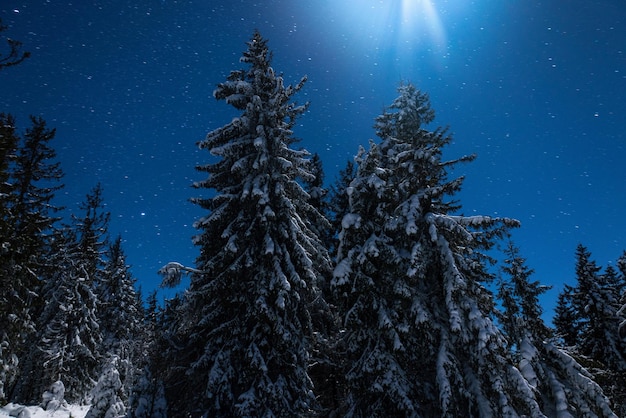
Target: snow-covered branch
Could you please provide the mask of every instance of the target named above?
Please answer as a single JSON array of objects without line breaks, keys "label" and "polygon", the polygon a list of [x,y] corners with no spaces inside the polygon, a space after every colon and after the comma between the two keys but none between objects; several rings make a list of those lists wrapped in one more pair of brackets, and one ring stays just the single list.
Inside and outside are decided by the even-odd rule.
[{"label": "snow-covered branch", "polygon": [[161,285],[161,287],[174,287],[180,284],[181,279],[183,274],[206,274],[203,271],[193,268],[185,266],[180,263],[176,262],[170,262],[157,271],[163,278]]}]

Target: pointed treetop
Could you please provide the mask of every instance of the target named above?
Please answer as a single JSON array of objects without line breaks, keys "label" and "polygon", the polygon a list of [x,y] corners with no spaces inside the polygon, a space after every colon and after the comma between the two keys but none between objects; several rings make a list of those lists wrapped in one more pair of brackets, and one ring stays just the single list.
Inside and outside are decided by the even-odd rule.
[{"label": "pointed treetop", "polygon": [[390,137],[403,138],[417,136],[423,132],[423,126],[432,122],[435,117],[435,113],[430,104],[429,96],[419,90],[411,83],[403,83],[397,88],[399,95],[387,109],[383,114],[378,116],[374,127],[378,136],[383,139]]}]

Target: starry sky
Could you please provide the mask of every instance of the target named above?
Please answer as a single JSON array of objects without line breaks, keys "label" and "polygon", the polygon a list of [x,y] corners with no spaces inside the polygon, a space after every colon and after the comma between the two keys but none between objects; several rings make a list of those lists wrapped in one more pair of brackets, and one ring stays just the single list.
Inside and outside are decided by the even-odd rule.
[{"label": "starry sky", "polygon": [[555,286],[542,300],[548,317],[563,283],[574,284],[574,249],[579,242],[587,246],[600,266],[614,263],[626,246],[626,7],[622,0],[523,1],[519,0],[318,0],[314,1],[184,0],[1,0],[0,19],[10,28],[2,34],[21,41],[33,56],[18,66],[0,71],[0,112],[13,113],[21,130],[27,127],[29,114],[42,116],[58,132],[53,143],[65,173],[65,186],[55,202],[74,212],[87,193],[100,181],[111,217],[110,234],[122,234],[129,264],[145,294],[159,286],[158,268],[172,260],[192,265],[199,251],[192,244],[193,222],[204,214],[187,199],[207,192],[190,188],[191,183],[204,177],[193,168],[208,161],[208,152],[198,150],[196,142],[237,115],[232,108],[212,97],[214,88],[233,70],[243,68],[238,60],[254,30],[258,28],[274,52],[273,67],[293,84],[306,74],[309,80],[296,99],[311,105],[294,130],[303,147],[321,155],[328,184],[373,134],[373,119],[391,102],[401,81],[410,81],[429,94],[437,117],[432,127],[448,125],[455,138],[444,154],[448,159],[476,152],[478,160],[456,168],[452,174],[467,176],[460,198],[463,213],[513,217],[523,224],[512,236],[539,281]]}]

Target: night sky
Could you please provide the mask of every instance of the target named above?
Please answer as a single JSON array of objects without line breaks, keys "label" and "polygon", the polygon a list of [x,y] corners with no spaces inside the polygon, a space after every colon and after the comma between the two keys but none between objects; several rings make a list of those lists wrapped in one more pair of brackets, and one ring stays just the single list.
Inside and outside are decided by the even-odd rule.
[{"label": "night sky", "polygon": [[363,145],[373,136],[373,120],[391,101],[401,80],[410,81],[429,94],[437,117],[431,127],[448,126],[456,139],[444,154],[448,159],[476,152],[477,161],[457,168],[452,174],[468,176],[460,197],[464,214],[498,215],[519,219],[523,226],[512,235],[540,282],[555,285],[543,301],[549,317],[563,283],[574,284],[574,249],[579,242],[587,246],[600,266],[614,262],[626,247],[626,6],[622,0],[589,1],[419,0],[212,1],[134,0],[1,0],[0,16],[9,29],[2,34],[21,41],[32,56],[21,65],[0,71],[0,111],[14,114],[21,132],[29,125],[28,114],[40,115],[58,132],[53,144],[66,175],[56,203],[73,211],[99,181],[103,186],[107,209],[112,213],[110,235],[122,234],[128,259],[145,295],[159,284],[158,268],[170,260],[192,265],[199,251],[191,243],[194,221],[204,214],[187,199],[209,192],[190,188],[191,183],[204,177],[193,168],[208,161],[208,153],[197,149],[196,142],[237,115],[231,107],[211,97],[216,85],[225,80],[231,70],[245,68],[238,61],[255,28],[260,30],[274,52],[273,68],[293,84],[306,74],[310,78],[297,100],[311,105],[294,130],[303,147],[322,156],[328,184]]}]

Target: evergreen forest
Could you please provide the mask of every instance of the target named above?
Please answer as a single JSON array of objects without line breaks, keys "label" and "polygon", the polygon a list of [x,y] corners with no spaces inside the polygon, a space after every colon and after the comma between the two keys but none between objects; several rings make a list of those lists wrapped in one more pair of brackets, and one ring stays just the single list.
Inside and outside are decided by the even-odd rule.
[{"label": "evergreen forest", "polygon": [[[0,118],[0,407],[10,402],[43,407],[51,412],[67,403],[90,405],[88,417],[464,417],[626,417],[626,253],[616,255],[614,266],[600,267],[584,244],[572,249],[576,283],[560,292],[552,324],[544,323],[540,297],[550,287],[537,281],[511,234],[521,225],[512,218],[463,215],[458,197],[464,178],[450,176],[454,167],[472,162],[474,155],[443,159],[452,138],[446,127],[433,127],[435,116],[428,95],[409,82],[399,84],[396,97],[372,123],[377,139],[361,146],[333,181],[326,182],[321,159],[300,146],[294,127],[309,105],[294,100],[308,80],[289,85],[272,66],[268,42],[257,30],[248,41],[238,68],[216,86],[212,96],[237,110],[238,116],[210,133],[197,145],[206,152],[206,163],[198,166],[193,200],[206,214],[195,221],[197,257],[193,267],[171,261],[160,270],[164,287],[176,288],[177,294],[160,305],[156,293],[141,295],[126,258],[122,237],[109,235],[110,214],[106,209],[103,186],[96,184],[71,217],[55,203],[55,196],[63,187],[63,174],[54,149],[55,129],[38,116],[21,128],[7,108]],[[9,52],[0,57],[0,77],[29,56],[18,41],[9,41]]]}]

